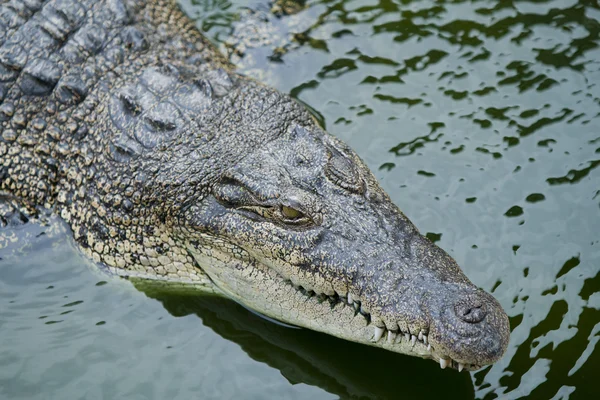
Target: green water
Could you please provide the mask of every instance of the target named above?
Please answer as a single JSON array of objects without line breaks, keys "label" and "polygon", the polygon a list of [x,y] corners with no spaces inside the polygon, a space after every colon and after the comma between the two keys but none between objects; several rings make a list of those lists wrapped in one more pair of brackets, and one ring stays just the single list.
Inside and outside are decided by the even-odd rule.
[{"label": "green water", "polygon": [[[149,296],[95,271],[51,220],[51,228],[29,224],[9,231],[21,239],[0,250],[0,399],[312,399],[359,398],[403,399],[474,398],[591,399],[600,393],[600,167],[600,8],[596,1],[381,1],[310,1],[298,15],[269,18],[259,32],[272,43],[256,48],[236,47],[245,54],[231,56],[241,70],[291,94],[311,107],[329,131],[349,143],[373,170],[393,199],[422,231],[453,255],[473,282],[494,294],[511,317],[512,339],[505,357],[493,366],[471,374],[440,369],[435,363],[356,345],[313,332],[282,327],[263,320],[227,300],[184,296]],[[240,3],[185,0],[184,8],[223,50],[236,46],[230,35],[240,31]],[[251,3],[253,9],[268,10],[264,0]]]}]

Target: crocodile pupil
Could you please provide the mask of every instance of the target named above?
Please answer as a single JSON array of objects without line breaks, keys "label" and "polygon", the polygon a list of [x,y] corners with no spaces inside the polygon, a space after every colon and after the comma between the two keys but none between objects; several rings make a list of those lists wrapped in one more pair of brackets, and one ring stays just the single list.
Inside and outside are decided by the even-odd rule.
[{"label": "crocodile pupil", "polygon": [[281,209],[283,216],[289,219],[293,220],[298,219],[302,216],[301,212],[293,208],[285,206],[282,206],[282,209]]}]

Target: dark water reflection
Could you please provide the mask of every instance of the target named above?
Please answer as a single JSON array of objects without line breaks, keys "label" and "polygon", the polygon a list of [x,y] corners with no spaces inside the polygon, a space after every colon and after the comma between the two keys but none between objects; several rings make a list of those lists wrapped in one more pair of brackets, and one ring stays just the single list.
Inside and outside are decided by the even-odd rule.
[{"label": "dark water reflection", "polygon": [[[237,343],[252,358],[279,370],[291,384],[302,383],[317,386],[342,398],[426,398],[438,396],[440,384],[459,398],[473,398],[473,386],[467,375],[455,372],[447,373],[438,368],[431,368],[431,364],[423,360],[404,357],[400,358],[389,352],[376,350],[353,343],[337,340],[329,336],[306,330],[289,329],[266,321],[233,302],[219,298],[184,296],[163,296],[156,294],[156,298],[176,317],[192,313],[201,318],[202,322],[224,338]],[[436,386],[431,385],[432,380],[436,382]]]},{"label": "dark water reflection", "polygon": [[[265,0],[250,3],[254,13],[243,12],[241,2],[215,1],[183,2],[186,10],[244,72],[295,96],[310,107],[330,132],[348,142],[370,166],[393,199],[426,235],[452,254],[475,284],[493,292],[510,315],[512,332],[508,353],[499,363],[472,374],[441,371],[435,364],[351,344],[312,332],[294,330],[268,323],[230,302],[218,299],[148,293],[155,301],[123,284],[95,275],[62,234],[35,236],[48,228],[30,227],[16,229],[15,236],[31,235],[29,248],[20,256],[15,243],[0,249],[0,398],[312,398],[413,398],[590,399],[600,394],[596,378],[600,369],[600,136],[600,8],[596,1],[364,1],[309,1],[298,14],[273,17]],[[241,32],[254,32],[254,41],[234,38]]]}]

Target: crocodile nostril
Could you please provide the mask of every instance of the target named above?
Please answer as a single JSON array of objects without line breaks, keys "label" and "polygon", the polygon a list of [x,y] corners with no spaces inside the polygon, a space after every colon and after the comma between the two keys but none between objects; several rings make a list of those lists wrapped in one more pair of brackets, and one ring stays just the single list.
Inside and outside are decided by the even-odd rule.
[{"label": "crocodile nostril", "polygon": [[455,314],[462,320],[469,323],[477,323],[482,321],[485,317],[487,313],[480,302],[474,302],[467,300],[466,301],[462,300],[455,304]]}]

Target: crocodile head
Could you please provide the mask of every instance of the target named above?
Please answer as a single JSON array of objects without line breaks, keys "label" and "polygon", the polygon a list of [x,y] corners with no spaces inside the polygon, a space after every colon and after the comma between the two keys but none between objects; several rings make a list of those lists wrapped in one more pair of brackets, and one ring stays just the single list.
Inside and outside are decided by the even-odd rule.
[{"label": "crocodile head", "polygon": [[[508,318],[499,303],[489,294],[472,284],[449,255],[422,235],[382,189],[364,162],[348,147],[305,118],[294,120],[276,104],[260,111],[260,118],[270,120],[269,128],[282,130],[263,143],[251,146],[235,165],[224,168],[214,179],[206,196],[185,209],[185,246],[212,281],[226,294],[246,306],[276,320],[330,334],[337,337],[439,362],[441,366],[472,370],[497,361],[505,351],[509,337]],[[251,114],[249,107],[241,106],[237,108]],[[279,99],[287,104],[290,100],[281,94]]]},{"label": "crocodile head", "polygon": [[[508,319],[497,300],[471,283],[449,255],[425,238],[389,199],[365,164],[350,148],[321,129],[304,107],[287,96],[255,82],[224,71],[206,73],[203,79],[170,76],[170,72],[152,68],[140,73],[140,82],[123,84],[106,109],[117,133],[108,149],[114,172],[97,186],[120,188],[134,183],[143,187],[122,191],[131,201],[112,201],[117,208],[102,212],[110,226],[99,230],[102,235],[86,244],[97,260],[101,258],[117,272],[130,276],[137,271],[146,272],[150,277],[177,280],[179,272],[206,275],[224,293],[253,310],[280,321],[324,332],[338,337],[398,352],[436,360],[443,367],[475,369],[498,360],[506,349],[509,336]],[[147,248],[142,256],[120,254],[132,245],[110,242],[120,238],[118,221],[124,221],[123,235]],[[165,267],[171,258],[185,259],[187,271]],[[72,230],[99,226],[102,219],[87,221],[87,217]],[[162,241],[170,245],[158,256],[152,245]],[[146,224],[135,231],[128,226],[137,221]],[[94,236],[91,228],[80,240]],[[138,259],[142,265],[127,265]]]}]

